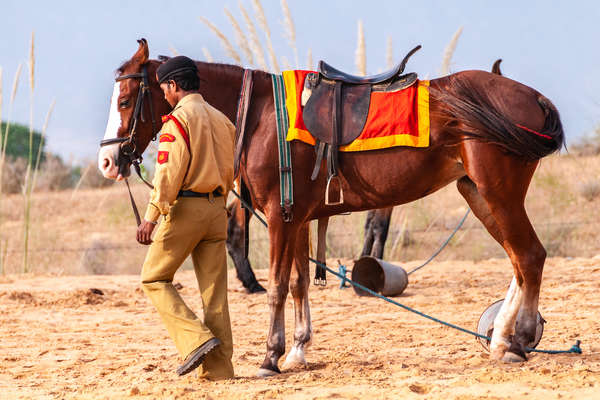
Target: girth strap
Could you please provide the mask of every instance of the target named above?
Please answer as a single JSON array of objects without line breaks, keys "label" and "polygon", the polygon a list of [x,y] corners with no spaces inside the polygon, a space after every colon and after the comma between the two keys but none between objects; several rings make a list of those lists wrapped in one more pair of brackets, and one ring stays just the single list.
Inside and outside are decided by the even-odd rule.
[{"label": "girth strap", "polygon": [[272,75],[273,92],[276,114],[276,120],[278,144],[279,165],[280,179],[280,203],[284,222],[290,222],[292,218],[293,192],[293,182],[291,154],[290,145],[286,138],[289,125],[288,116],[285,101],[285,89],[283,75]]}]

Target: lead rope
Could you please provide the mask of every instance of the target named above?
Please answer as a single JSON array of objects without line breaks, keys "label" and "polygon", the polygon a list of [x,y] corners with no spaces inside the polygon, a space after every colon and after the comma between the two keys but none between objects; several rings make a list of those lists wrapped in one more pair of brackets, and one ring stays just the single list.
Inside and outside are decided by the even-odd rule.
[{"label": "lead rope", "polygon": [[[487,336],[478,333],[444,321],[402,304],[388,297],[382,295],[358,283],[331,269],[324,263],[309,257],[309,260],[345,282],[347,282],[356,287],[376,297],[423,317],[443,325],[491,342],[491,338]],[[577,340],[575,344],[568,350],[540,350],[533,348],[526,347],[524,351],[550,354],[562,354],[566,353],[583,354],[580,347],[581,341]],[[240,201],[244,207],[257,217],[258,220],[267,228],[267,222],[260,216],[256,212],[248,203],[244,201],[236,191],[232,189],[232,192]]]}]

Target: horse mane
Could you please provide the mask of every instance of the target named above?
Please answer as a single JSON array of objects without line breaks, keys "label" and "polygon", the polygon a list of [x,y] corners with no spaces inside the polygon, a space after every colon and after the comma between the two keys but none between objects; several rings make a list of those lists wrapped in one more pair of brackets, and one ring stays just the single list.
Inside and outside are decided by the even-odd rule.
[{"label": "horse mane", "polygon": [[533,161],[557,151],[564,145],[564,132],[558,111],[549,99],[532,90],[532,94],[536,96],[537,102],[545,116],[545,122],[543,127],[539,132],[527,127],[521,126],[507,117],[507,110],[502,110],[501,99],[492,97],[496,92],[487,92],[464,76],[456,75],[448,76],[448,83],[442,87],[430,87],[431,93],[440,103],[440,113],[447,118],[446,126],[456,134],[464,136],[468,139],[474,139],[498,145],[513,155]]}]

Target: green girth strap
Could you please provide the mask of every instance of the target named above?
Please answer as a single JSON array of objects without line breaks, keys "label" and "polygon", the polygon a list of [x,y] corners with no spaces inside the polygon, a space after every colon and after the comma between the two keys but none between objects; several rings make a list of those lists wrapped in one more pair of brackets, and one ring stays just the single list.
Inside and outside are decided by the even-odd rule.
[{"label": "green girth strap", "polygon": [[287,111],[285,104],[285,88],[283,76],[272,74],[272,78],[274,102],[276,113],[276,119],[278,142],[279,168],[280,176],[280,202],[284,222],[290,222],[292,218],[293,192],[293,184],[292,167],[290,145],[286,140],[289,123]]}]

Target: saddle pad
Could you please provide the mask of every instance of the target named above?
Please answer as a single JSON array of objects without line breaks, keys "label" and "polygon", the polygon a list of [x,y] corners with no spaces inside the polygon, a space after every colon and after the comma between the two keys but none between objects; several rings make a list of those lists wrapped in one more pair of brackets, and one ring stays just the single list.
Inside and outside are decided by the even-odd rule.
[{"label": "saddle pad", "polygon": [[[340,147],[339,151],[361,151],[381,149],[398,146],[423,147],[429,146],[430,125],[428,80],[421,81],[417,80],[411,87],[395,92],[371,92],[371,102],[365,125],[360,135],[350,144]],[[302,117],[301,97],[305,79],[307,74],[314,71],[296,70],[282,72],[286,91],[286,104],[289,120],[289,126],[286,141],[298,140],[312,145],[316,142],[304,124]]]}]

